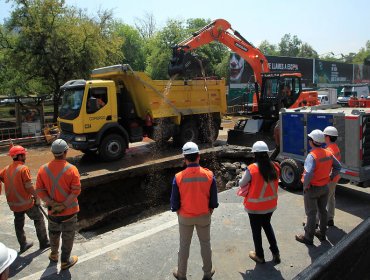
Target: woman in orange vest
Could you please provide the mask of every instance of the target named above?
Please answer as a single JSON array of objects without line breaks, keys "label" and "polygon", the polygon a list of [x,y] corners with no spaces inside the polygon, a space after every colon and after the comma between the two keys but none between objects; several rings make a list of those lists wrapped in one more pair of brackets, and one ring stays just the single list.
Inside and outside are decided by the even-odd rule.
[{"label": "woman in orange vest", "polygon": [[261,229],[263,228],[270,245],[270,249],[273,255],[273,261],[276,263],[280,263],[280,255],[271,221],[272,214],[275,210],[277,206],[278,192],[278,179],[280,175],[280,165],[270,160],[267,152],[269,151],[267,144],[262,141],[258,141],[253,144],[252,151],[254,154],[256,162],[248,166],[248,167],[239,183],[239,186],[244,186],[250,184],[247,195],[244,199],[244,203],[245,210],[248,214],[252,231],[255,251],[249,251],[249,257],[257,263],[265,263],[262,241]]}]

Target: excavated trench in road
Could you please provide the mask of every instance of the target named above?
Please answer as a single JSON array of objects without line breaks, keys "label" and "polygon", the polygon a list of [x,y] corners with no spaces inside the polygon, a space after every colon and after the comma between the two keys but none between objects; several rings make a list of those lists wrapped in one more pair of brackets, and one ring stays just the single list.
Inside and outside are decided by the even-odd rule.
[{"label": "excavated trench in road", "polygon": [[[168,211],[170,207],[169,204],[173,179],[175,174],[184,168],[179,167],[167,167],[153,171],[149,170],[146,174],[134,176],[119,180],[115,180],[84,189],[79,198],[80,208],[78,230],[86,237],[95,236],[142,219],[161,212]],[[218,190],[220,192],[235,186],[235,182],[241,177],[241,165],[250,163],[253,159],[249,151],[235,152],[230,153],[215,153],[210,155],[206,158],[201,160],[201,165],[213,171],[216,178]]]}]

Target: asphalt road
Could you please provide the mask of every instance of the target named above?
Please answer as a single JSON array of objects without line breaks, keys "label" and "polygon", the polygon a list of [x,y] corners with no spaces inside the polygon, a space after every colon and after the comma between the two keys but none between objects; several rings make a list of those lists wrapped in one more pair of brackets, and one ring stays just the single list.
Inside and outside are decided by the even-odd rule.
[{"label": "asphalt road", "polygon": [[[271,261],[272,257],[265,237],[263,241],[267,263],[263,265],[257,265],[248,258],[248,251],[254,249],[248,217],[243,208],[241,198],[235,195],[234,189],[220,193],[220,207],[214,211],[211,231],[213,255],[216,272],[214,279],[291,279],[310,264],[322,254],[336,244],[370,214],[370,189],[360,189],[350,185],[337,187],[337,208],[335,220],[336,226],[328,229],[328,241],[322,242],[315,238],[313,246],[307,246],[295,241],[294,234],[303,232],[302,223],[304,215],[303,210],[303,199],[301,193],[293,193],[279,188],[279,197],[278,208],[271,219],[281,253],[282,263],[275,266]],[[59,267],[49,263],[47,256],[49,251],[43,252],[38,251],[37,244],[27,252],[23,253],[15,262],[11,270],[12,279],[38,279],[42,277],[46,279],[161,279],[172,279],[172,269],[177,266],[178,232],[176,214],[167,211],[129,225],[115,229],[100,235],[89,232],[77,235],[73,253],[79,255],[80,259],[78,263],[68,271],[59,272]],[[0,196],[1,229],[0,240],[12,248],[18,249],[18,245],[14,234],[12,213],[8,209],[4,196]],[[189,262],[188,279],[201,279],[202,275],[198,241],[194,232]],[[26,219],[26,234],[30,240],[37,241],[31,220]]]}]

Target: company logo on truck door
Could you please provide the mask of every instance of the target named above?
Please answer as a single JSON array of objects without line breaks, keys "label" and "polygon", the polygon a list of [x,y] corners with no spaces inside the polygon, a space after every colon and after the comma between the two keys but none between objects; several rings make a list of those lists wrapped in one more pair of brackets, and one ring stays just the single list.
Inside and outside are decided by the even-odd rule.
[{"label": "company logo on truck door", "polygon": [[104,120],[107,118],[104,116],[98,116],[94,117],[89,117],[89,120],[92,121],[100,120]]},{"label": "company logo on truck door", "polygon": [[237,47],[241,49],[246,52],[249,50],[245,47],[236,42],[235,45]]}]

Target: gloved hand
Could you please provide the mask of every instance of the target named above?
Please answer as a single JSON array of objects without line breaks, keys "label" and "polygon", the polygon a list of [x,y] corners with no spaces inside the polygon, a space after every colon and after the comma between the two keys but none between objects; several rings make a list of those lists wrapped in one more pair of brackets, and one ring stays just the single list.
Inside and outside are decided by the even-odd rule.
[{"label": "gloved hand", "polygon": [[53,206],[52,205],[51,210],[52,214],[58,214],[65,210],[66,206],[65,208],[64,204],[55,202]]}]

